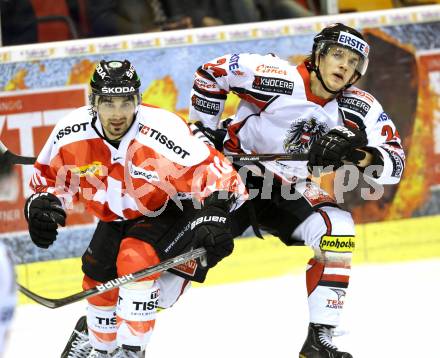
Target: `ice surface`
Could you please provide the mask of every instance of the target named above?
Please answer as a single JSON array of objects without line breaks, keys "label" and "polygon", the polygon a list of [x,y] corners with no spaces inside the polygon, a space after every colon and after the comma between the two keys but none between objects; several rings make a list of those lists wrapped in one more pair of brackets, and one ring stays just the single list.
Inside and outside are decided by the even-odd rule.
[{"label": "ice surface", "polygon": [[[172,308],[159,314],[154,334],[147,354],[148,358],[167,358],[180,357],[203,358],[247,357],[258,358],[289,358],[296,357],[305,337],[308,320],[308,312],[303,275],[289,275],[271,279],[216,286],[193,288]],[[396,264],[358,266],[354,268],[341,328],[351,332],[334,340],[337,345],[353,354],[354,358],[387,358],[440,357],[438,326],[440,319],[440,259]],[[84,311],[85,303],[77,304],[53,310],[36,305],[21,306],[17,310],[5,358],[58,358],[78,318]]]}]

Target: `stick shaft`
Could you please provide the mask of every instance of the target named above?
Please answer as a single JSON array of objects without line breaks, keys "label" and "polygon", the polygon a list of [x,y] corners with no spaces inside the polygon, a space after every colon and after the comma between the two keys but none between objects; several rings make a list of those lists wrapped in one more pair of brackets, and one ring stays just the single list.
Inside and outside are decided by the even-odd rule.
[{"label": "stick shaft", "polygon": [[18,290],[23,293],[27,297],[44,306],[52,309],[62,307],[105,292],[114,289],[123,285],[157,273],[159,273],[194,259],[200,258],[206,254],[206,250],[203,248],[199,248],[187,252],[170,259],[164,261],[154,266],[126,275],[119,277],[87,290],[76,293],[72,295],[57,299],[53,299],[41,296],[18,284]]}]

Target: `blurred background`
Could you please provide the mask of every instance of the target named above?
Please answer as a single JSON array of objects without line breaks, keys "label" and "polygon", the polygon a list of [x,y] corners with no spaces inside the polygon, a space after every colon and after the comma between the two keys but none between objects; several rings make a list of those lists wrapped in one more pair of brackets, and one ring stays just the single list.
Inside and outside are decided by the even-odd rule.
[{"label": "blurred background", "polygon": [[[369,70],[358,86],[374,95],[397,126],[407,155],[407,161],[403,178],[399,185],[386,188],[381,200],[363,200],[360,191],[372,189],[364,182],[359,189],[345,193],[343,206],[352,212],[357,224],[357,248],[354,256],[355,264],[372,266],[393,263],[440,260],[440,8],[439,1],[381,1],[249,0],[214,1],[164,0],[1,0],[0,92],[0,139],[15,153],[30,156],[37,155],[56,122],[72,109],[87,104],[88,82],[96,63],[101,59],[129,59],[141,77],[143,101],[170,110],[188,119],[189,92],[192,86],[193,72],[205,61],[224,54],[245,52],[274,53],[294,64],[303,60],[310,52],[314,34],[330,23],[343,22],[360,30],[371,47]],[[44,296],[59,297],[81,290],[80,256],[89,242],[95,223],[79,203],[69,215],[68,224],[50,250],[41,250],[34,246],[28,237],[22,207],[29,192],[27,186],[31,171],[30,166],[16,166],[8,185],[0,188],[0,239],[13,249],[17,266],[18,282]],[[311,251],[303,247],[285,247],[270,235],[259,241],[250,230],[247,236],[237,240],[235,253],[219,264],[209,276],[207,285],[225,284],[302,273]],[[239,98],[229,95],[224,116],[233,114]],[[20,303],[30,303],[21,297]]]}]

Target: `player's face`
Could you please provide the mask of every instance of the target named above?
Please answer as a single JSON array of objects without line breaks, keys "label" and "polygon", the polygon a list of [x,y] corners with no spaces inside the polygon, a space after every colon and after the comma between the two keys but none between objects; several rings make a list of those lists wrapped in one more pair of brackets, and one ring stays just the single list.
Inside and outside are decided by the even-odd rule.
[{"label": "player's face", "polygon": [[332,46],[328,51],[326,55],[320,57],[319,69],[324,82],[328,88],[334,91],[339,91],[350,81],[355,73],[355,70],[359,64],[360,58],[357,54],[349,50],[349,49],[337,46]]},{"label": "player's face", "polygon": [[123,136],[133,122],[136,106],[136,101],[135,97],[110,97],[100,96],[97,100],[97,110],[102,126],[107,137],[113,140],[117,139]]}]

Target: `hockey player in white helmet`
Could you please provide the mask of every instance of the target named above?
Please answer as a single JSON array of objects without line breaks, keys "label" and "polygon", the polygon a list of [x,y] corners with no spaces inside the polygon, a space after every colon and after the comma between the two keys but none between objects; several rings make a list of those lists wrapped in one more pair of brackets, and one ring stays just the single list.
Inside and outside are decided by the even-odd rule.
[{"label": "hockey player in white helmet", "polygon": [[[202,131],[218,149],[222,148],[229,153],[308,153],[308,161],[261,162],[258,166],[262,175],[248,174],[246,184],[249,189],[259,189],[259,194],[232,214],[231,228],[234,236],[239,236],[251,225],[258,235],[261,228],[277,237],[287,245],[307,245],[313,249],[314,255],[308,262],[306,277],[310,321],[307,336],[299,354],[300,358],[351,358],[352,354],[338,350],[332,340],[334,328],[339,325],[349,284],[352,254],[355,244],[354,223],[350,213],[341,209],[333,197],[311,180],[312,172],[316,177],[324,168],[334,170],[346,164],[355,165],[363,174],[378,184],[397,184],[401,178],[405,158],[398,132],[378,101],[370,94],[355,87],[354,83],[367,71],[369,46],[360,33],[351,27],[339,23],[328,26],[315,36],[311,55],[302,63],[295,66],[275,56],[244,53],[229,54],[208,61],[197,70],[191,95],[190,108],[190,120],[194,121],[195,131]],[[228,92],[236,93],[241,100],[234,118],[228,122],[226,136],[223,140],[220,119]],[[269,196],[265,196],[264,177],[276,177]]]},{"label": "hockey player in white helmet", "polygon": [[[194,248],[204,246],[207,252],[207,266],[203,268],[199,260],[181,265],[161,274],[156,274],[89,298],[86,317],[81,317],[62,354],[62,358],[110,357],[115,358],[144,357],[155,323],[158,307],[167,308],[174,304],[190,285],[190,281],[203,282],[208,270],[233,251],[233,241],[229,229],[229,210],[245,192],[245,187],[237,173],[222,154],[194,137],[185,121],[178,116],[160,108],[140,103],[140,79],[129,61],[102,61],[97,66],[90,83],[91,87],[90,106],[80,107],[58,121],[35,163],[31,186],[35,193],[26,200],[25,209],[31,239],[38,247],[48,249],[56,239],[58,225],[65,226],[66,210],[73,201],[81,200],[89,213],[100,220],[88,247],[82,256],[83,286],[85,290],[114,279],[152,266]],[[190,200],[180,200],[181,196]]]}]

